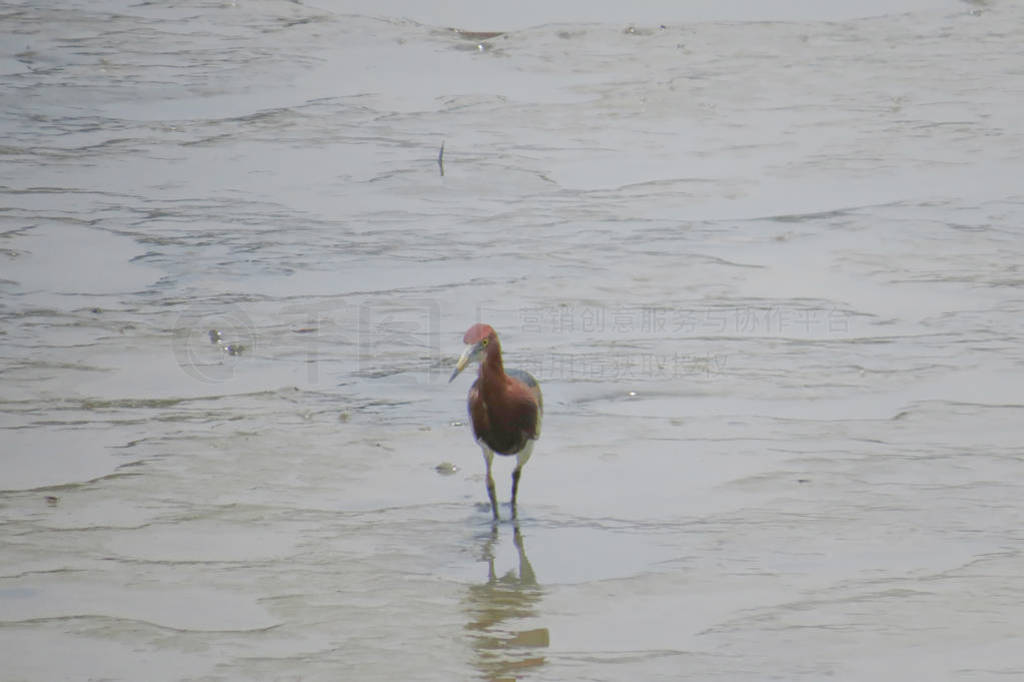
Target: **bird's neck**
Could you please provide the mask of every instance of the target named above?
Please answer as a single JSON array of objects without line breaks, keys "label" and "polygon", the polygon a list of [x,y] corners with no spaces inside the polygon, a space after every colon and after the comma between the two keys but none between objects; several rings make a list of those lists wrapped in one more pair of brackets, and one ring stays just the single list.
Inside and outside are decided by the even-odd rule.
[{"label": "bird's neck", "polygon": [[485,356],[482,362],[480,371],[481,377],[485,382],[489,380],[499,382],[505,378],[502,356],[500,346],[496,340],[488,346]]}]

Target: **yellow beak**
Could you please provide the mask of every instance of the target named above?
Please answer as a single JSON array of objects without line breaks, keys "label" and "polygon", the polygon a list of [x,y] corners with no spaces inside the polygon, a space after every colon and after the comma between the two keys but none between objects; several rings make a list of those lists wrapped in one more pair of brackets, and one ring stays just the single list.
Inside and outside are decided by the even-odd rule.
[{"label": "yellow beak", "polygon": [[469,363],[473,348],[472,346],[466,346],[466,347],[461,354],[457,362],[454,370],[449,380],[449,384],[462,372]]}]

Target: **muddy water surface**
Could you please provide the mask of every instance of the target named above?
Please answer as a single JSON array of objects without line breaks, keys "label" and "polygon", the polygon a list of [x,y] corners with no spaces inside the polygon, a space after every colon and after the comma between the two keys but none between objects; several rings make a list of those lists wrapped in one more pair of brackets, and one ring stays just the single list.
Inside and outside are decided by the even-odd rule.
[{"label": "muddy water surface", "polygon": [[[1024,673],[1022,483],[1024,256],[1024,9],[1014,2],[905,1],[837,6],[703,3],[501,8],[459,2],[432,13],[402,2],[372,3],[6,4],[0,41],[0,651],[6,680],[240,680],[1007,679]],[[519,522],[491,525],[480,455],[468,432],[464,403],[470,373],[447,384],[465,327],[480,319],[499,329],[509,365],[531,370],[545,388],[544,434],[522,478]],[[510,465],[497,467],[499,499],[508,503]]]}]

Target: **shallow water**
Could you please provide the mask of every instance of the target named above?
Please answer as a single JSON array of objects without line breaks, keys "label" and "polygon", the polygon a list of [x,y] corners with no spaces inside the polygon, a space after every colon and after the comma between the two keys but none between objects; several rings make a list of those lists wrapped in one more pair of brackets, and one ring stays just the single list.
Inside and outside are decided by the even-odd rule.
[{"label": "shallow water", "polygon": [[[5,4],[0,42],[0,292],[0,647],[6,679],[242,680],[1003,679],[1024,674],[1022,516],[1024,177],[1024,9],[1015,3],[924,0],[864,4],[654,3],[593,10],[589,5],[449,3],[440,11],[403,3],[324,2]],[[500,331],[508,365],[532,371],[545,388],[544,434],[522,476],[518,525],[507,521],[511,466],[499,460],[496,474],[504,521],[492,527],[479,454],[465,420],[466,377],[447,383],[465,328],[481,319]]]}]

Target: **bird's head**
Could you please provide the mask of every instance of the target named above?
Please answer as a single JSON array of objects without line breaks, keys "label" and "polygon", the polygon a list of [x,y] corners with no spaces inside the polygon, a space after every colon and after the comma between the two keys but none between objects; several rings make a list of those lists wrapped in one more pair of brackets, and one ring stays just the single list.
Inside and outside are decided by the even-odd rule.
[{"label": "bird's head", "polygon": [[458,360],[454,371],[450,378],[449,382],[453,381],[470,363],[482,361],[490,344],[497,344],[497,335],[494,329],[488,325],[477,323],[470,327],[465,334],[463,340],[465,347]]}]

